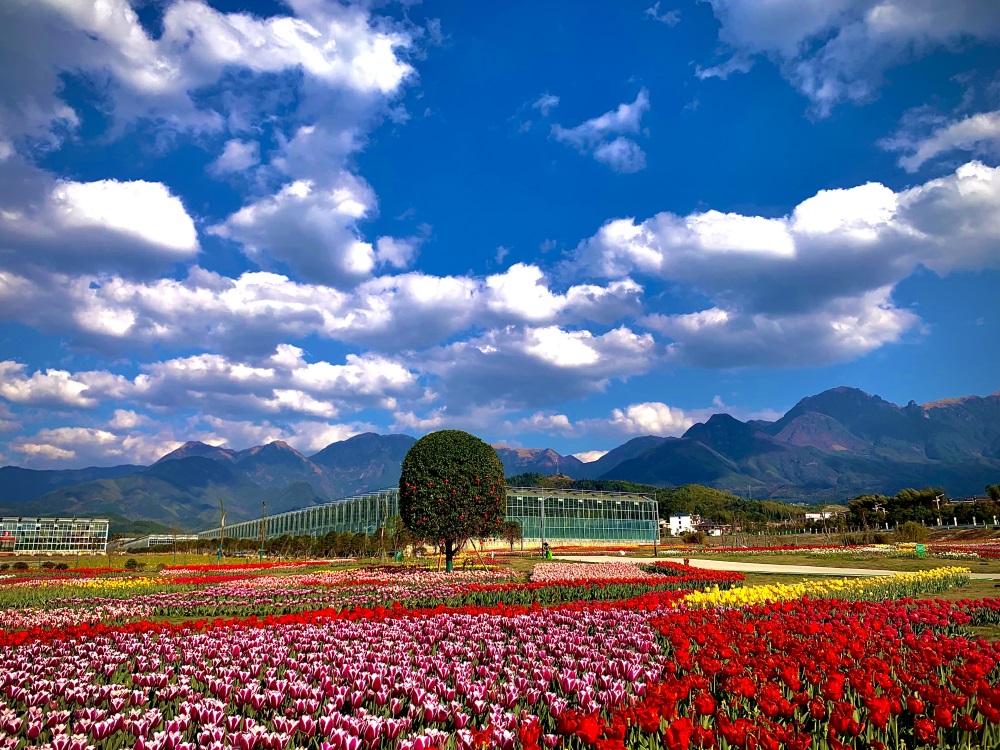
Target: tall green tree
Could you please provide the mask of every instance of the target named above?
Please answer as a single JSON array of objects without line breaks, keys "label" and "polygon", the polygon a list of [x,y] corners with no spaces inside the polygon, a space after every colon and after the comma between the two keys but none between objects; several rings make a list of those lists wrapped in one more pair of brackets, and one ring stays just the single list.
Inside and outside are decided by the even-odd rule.
[{"label": "tall green tree", "polygon": [[506,489],[503,466],[494,449],[477,437],[460,430],[443,430],[425,435],[411,447],[403,461],[400,482],[400,514],[407,527],[419,538],[442,544],[445,554],[447,570],[452,570],[454,556],[469,538],[484,538],[496,535],[504,521],[506,508]]},{"label": "tall green tree", "polygon": [[522,539],[522,528],[520,522],[513,520],[508,520],[503,523],[500,530],[500,537],[509,544],[512,552],[516,543]]}]

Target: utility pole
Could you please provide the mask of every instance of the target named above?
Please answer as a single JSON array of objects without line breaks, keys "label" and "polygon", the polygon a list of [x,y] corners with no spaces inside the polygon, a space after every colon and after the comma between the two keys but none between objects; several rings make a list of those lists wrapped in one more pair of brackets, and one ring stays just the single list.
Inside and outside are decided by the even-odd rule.
[{"label": "utility pole", "polygon": [[225,521],[226,515],[223,498],[220,498],[221,519],[220,536],[220,540],[217,559],[219,566],[221,563],[224,549],[225,531]]},{"label": "utility pole", "polygon": [[262,502],[262,513],[260,531],[260,539],[259,562],[263,561],[266,533],[266,500]]},{"label": "utility pole", "polygon": [[387,497],[383,494],[380,499],[381,499],[380,507],[381,513],[380,536],[381,558],[384,562],[386,560],[387,556],[385,544],[385,527],[387,520]]},{"label": "utility pole", "polygon": [[543,545],[546,543],[545,516],[545,496],[543,495],[539,497],[540,503],[540,515],[541,537],[541,541]]}]

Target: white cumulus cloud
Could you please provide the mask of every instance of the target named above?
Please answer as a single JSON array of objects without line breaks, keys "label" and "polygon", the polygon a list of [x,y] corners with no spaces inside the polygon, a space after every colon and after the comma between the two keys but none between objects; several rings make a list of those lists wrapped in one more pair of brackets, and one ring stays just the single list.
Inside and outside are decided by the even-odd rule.
[{"label": "white cumulus cloud", "polygon": [[198,235],[194,222],[179,198],[159,182],[103,180],[91,182],[64,180],[52,181],[37,172],[29,172],[28,189],[0,200],[0,261],[10,267],[49,265],[64,270],[73,269],[99,271],[109,266],[138,268],[192,259],[199,251]]},{"label": "white cumulus cloud", "polygon": [[959,270],[976,270],[1000,266],[1000,170],[973,161],[948,175],[896,193],[875,182],[849,189],[820,191],[781,217],[748,216],[710,211],[683,216],[664,212],[646,220],[618,219],[607,222],[594,237],[580,244],[565,268],[569,273],[615,278],[639,273],[686,285],[713,300],[714,306],[688,313],[649,314],[643,323],[673,340],[672,356],[688,363],[714,366],[823,364],[851,359],[900,339],[920,320],[913,312],[896,308],[891,297],[894,286],[921,265],[941,274]]},{"label": "white cumulus cloud", "polygon": [[840,102],[861,102],[873,97],[886,71],[926,55],[941,47],[951,48],[969,41],[993,41],[1000,37],[1000,5],[990,0],[824,0],[816,3],[799,0],[708,0],[721,25],[719,39],[730,48],[731,59],[713,70],[748,70],[752,56],[763,55],[776,60],[784,76],[811,101],[817,114],[824,115]]}]

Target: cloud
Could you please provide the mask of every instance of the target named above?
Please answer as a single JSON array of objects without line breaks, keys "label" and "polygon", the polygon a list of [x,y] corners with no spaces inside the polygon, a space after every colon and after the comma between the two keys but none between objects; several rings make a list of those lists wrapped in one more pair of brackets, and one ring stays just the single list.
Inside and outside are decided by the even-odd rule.
[{"label": "cloud", "polygon": [[10,443],[10,449],[23,455],[29,463],[43,462],[47,463],[73,461],[86,464],[95,457],[110,458],[124,455],[124,450],[117,435],[106,430],[80,427],[62,427],[53,429],[43,429],[33,436],[17,438]]},{"label": "cloud", "polygon": [[787,216],[772,218],[710,211],[681,216],[664,212],[638,224],[632,219],[613,219],[577,248],[564,270],[572,274],[614,278],[642,274],[685,285],[713,300],[714,306],[693,313],[646,316],[643,324],[674,339],[671,355],[682,361],[717,366],[824,363],[847,360],[899,339],[919,320],[912,313],[894,308],[890,294],[895,285],[922,265],[938,273],[996,267],[1000,261],[995,249],[1000,239],[1000,171],[972,161],[949,175],[897,193],[875,182],[845,190],[824,190],[799,204]]},{"label": "cloud", "polygon": [[103,400],[122,396],[129,387],[125,378],[103,371],[72,373],[63,370],[49,369],[44,372],[38,371],[26,377],[24,364],[8,360],[0,363],[0,397],[10,402],[29,406],[53,408],[94,408]]},{"label": "cloud", "polygon": [[131,410],[118,409],[114,411],[113,416],[107,425],[110,429],[123,431],[135,429],[142,426],[148,425],[151,421],[149,417]]},{"label": "cloud", "polygon": [[681,14],[679,10],[675,9],[661,12],[660,10],[661,2],[657,1],[652,7],[645,9],[644,14],[649,18],[672,27],[677,25],[680,21]]},{"label": "cloud", "polygon": [[160,182],[103,180],[91,182],[52,179],[36,170],[18,165],[0,165],[0,176],[11,178],[10,189],[0,193],[0,263],[10,268],[49,266],[64,270],[98,271],[113,267],[149,272],[150,268],[192,259],[199,253],[198,231],[180,199]]},{"label": "cloud", "polygon": [[568,417],[562,414],[543,413],[539,412],[514,421],[506,421],[502,426],[504,431],[515,434],[527,432],[544,433],[548,434],[559,433],[571,436],[574,432],[574,427]]},{"label": "cloud", "polygon": [[396,238],[385,236],[377,238],[375,256],[377,264],[403,270],[411,266],[415,260],[420,247],[427,238],[423,236],[414,236],[406,238]]},{"label": "cloud", "polygon": [[532,108],[538,109],[543,117],[548,117],[551,111],[559,105],[560,99],[559,97],[546,92],[539,97],[532,105]]},{"label": "cloud", "polygon": [[645,402],[628,405],[625,409],[614,409],[608,426],[611,430],[630,435],[652,435],[663,436],[683,434],[696,421],[691,417],[686,415],[682,410],[671,407],[661,402]]},{"label": "cloud", "polygon": [[887,289],[873,291],[858,298],[844,298],[833,300],[824,307],[809,312],[785,314],[738,314],[715,308],[689,314],[648,316],[642,321],[646,326],[669,337],[675,342],[671,351],[682,362],[702,367],[721,368],[748,367],[796,367],[826,365],[854,359],[887,344],[900,341],[906,332],[916,327],[920,319],[912,311],[894,307]]},{"label": "cloud", "polygon": [[[362,236],[357,224],[377,211],[375,194],[347,160],[365,144],[365,133],[390,111],[391,101],[415,72],[400,56],[413,46],[414,29],[373,15],[365,3],[351,6],[292,0],[288,14],[261,18],[245,13],[223,13],[195,0],[165,3],[158,37],[148,34],[128,0],[108,0],[99,6],[54,0],[33,3],[18,2],[7,12],[0,39],[11,42],[0,55],[0,66],[9,73],[0,78],[0,141],[29,153],[39,139],[59,140],[60,128],[74,127],[78,116],[63,99],[62,77],[69,75],[90,85],[109,121],[108,137],[122,136],[126,127],[141,127],[160,144],[172,144],[176,131],[212,131],[197,143],[222,143],[216,134],[230,131],[208,171],[217,176],[254,169],[255,195],[210,231],[238,243],[261,268],[285,270],[325,283],[346,287],[370,277],[376,265],[404,268],[416,252],[417,240],[385,238],[378,250]],[[144,270],[155,255],[188,260],[199,250],[193,221],[165,185],[107,180],[95,183],[56,182],[45,200],[0,201],[10,235],[45,243],[45,255],[58,256],[60,270],[104,270],[113,262]],[[266,133],[277,146],[262,166],[258,134]],[[29,110],[38,114],[30,128],[10,129],[6,124],[26,117]],[[8,258],[7,268],[21,268],[25,261]]]},{"label": "cloud", "polygon": [[608,453],[608,451],[591,450],[572,454],[572,456],[585,463],[593,462],[599,459]]},{"label": "cloud", "polygon": [[714,78],[722,80],[726,80],[735,73],[746,73],[750,71],[754,64],[752,60],[735,54],[732,58],[720,64],[708,67],[696,66],[695,73],[696,77],[702,80]]},{"label": "cloud", "polygon": [[0,120],[0,128],[11,129],[11,123],[26,122],[13,135],[40,135],[50,130],[54,122],[76,123],[76,113],[60,99],[60,75],[70,71],[99,81],[113,101],[115,119],[150,118],[199,129],[219,129],[222,120],[215,111],[201,109],[190,94],[217,83],[227,72],[239,69],[259,75],[297,71],[319,87],[346,89],[362,96],[385,96],[394,92],[413,71],[395,52],[413,45],[409,36],[372,22],[366,7],[323,4],[300,0],[289,3],[296,15],[259,18],[243,13],[223,13],[195,0],[170,3],[163,12],[161,37],[150,38],[127,0],[107,0],[99,5],[61,0],[40,0],[36,2],[17,2],[7,11],[0,38],[0,63],[11,72],[0,83],[0,109],[11,114]]},{"label": "cloud", "polygon": [[572,128],[566,128],[557,124],[552,126],[552,134],[555,139],[569,144],[581,150],[592,147],[610,135],[622,133],[639,133],[642,115],[650,108],[648,90],[643,88],[632,103],[624,103],[612,110]]},{"label": "cloud", "polygon": [[309,180],[295,181],[284,186],[277,194],[248,204],[232,215],[223,223],[210,228],[210,233],[240,242],[250,258],[265,266],[269,258],[285,263],[306,278],[339,286],[352,285],[369,276],[376,266],[375,251],[371,244],[362,240],[356,226],[358,221],[370,215],[375,205],[375,196],[366,182],[344,172],[339,182],[332,186],[321,186]]},{"label": "cloud", "polygon": [[474,338],[426,350],[410,361],[411,366],[435,378],[433,388],[459,414],[472,405],[501,407],[508,409],[540,407],[604,391],[612,380],[621,380],[650,370],[658,354],[652,335],[636,333],[624,326],[599,334],[586,330],[566,330],[556,326],[494,329]]},{"label": "cloud", "polygon": [[959,151],[970,153],[977,156],[983,156],[1000,154],[1000,110],[976,114],[938,126],[930,133],[922,137],[903,131],[882,143],[883,147],[891,150],[904,152],[899,161],[900,166],[910,172],[915,172],[928,162],[944,154]]},{"label": "cloud", "polygon": [[180,348],[204,347],[235,354],[266,353],[281,342],[313,336],[393,350],[433,345],[465,330],[529,322],[575,324],[588,320],[609,324],[641,310],[642,286],[626,278],[605,285],[578,284],[558,293],[539,266],[516,264],[505,271],[485,277],[437,276],[416,272],[371,278],[348,292],[324,285],[296,283],[286,276],[260,272],[245,273],[234,279],[193,267],[184,280],[163,279],[148,282],[112,277],[73,277],[57,274],[38,279],[0,270],[0,318],[16,319],[45,331],[69,336],[74,342],[111,351],[151,345]]},{"label": "cloud", "polygon": [[648,89],[642,88],[633,103],[624,103],[612,110],[572,128],[566,128],[558,124],[552,125],[551,134],[556,140],[569,144],[583,153],[589,153],[599,162],[607,165],[618,173],[634,173],[645,168],[645,153],[633,140],[621,136],[610,138],[618,133],[639,133],[642,115],[649,110]]},{"label": "cloud", "polygon": [[217,174],[236,173],[243,172],[260,163],[260,144],[255,141],[244,141],[237,139],[231,139],[225,143],[222,154],[210,165],[210,171]]},{"label": "cloud", "polygon": [[[63,409],[93,409],[106,402],[130,402],[145,407],[165,407],[184,411],[195,409],[222,414],[290,415],[328,419],[338,417],[341,411],[355,411],[369,407],[395,408],[398,397],[417,401],[424,395],[417,374],[395,360],[372,353],[347,355],[343,364],[333,364],[325,361],[307,362],[301,349],[283,343],[268,357],[259,361],[232,360],[222,355],[206,353],[145,364],[133,380],[107,371],[71,372],[52,369],[27,375],[24,365],[12,361],[0,362],[0,396],[10,402],[38,408]],[[142,425],[139,413],[118,409],[110,426],[120,430]]]},{"label": "cloud", "polygon": [[344,364],[333,364],[323,361],[308,363],[301,349],[282,343],[271,357],[257,363],[234,361],[217,354],[203,354],[144,365],[142,374],[135,378],[132,398],[144,404],[177,408],[196,408],[209,413],[302,415],[308,417],[337,418],[342,410],[355,411],[362,408],[392,403],[396,397],[419,398],[422,392],[415,374],[398,362],[375,354],[347,355]]},{"label": "cloud", "polygon": [[996,40],[1000,35],[1000,6],[990,0],[955,0],[946,3],[935,0],[828,0],[820,3],[785,0],[763,3],[752,0],[708,0],[721,25],[719,37],[732,51],[735,60],[743,61],[761,54],[776,60],[786,78],[812,102],[815,112],[822,117],[841,102],[861,102],[872,98],[887,70],[924,56],[941,47],[953,48],[967,41]]},{"label": "cloud", "polygon": [[617,172],[627,174],[642,171],[646,167],[645,152],[633,141],[624,137],[618,137],[611,141],[599,144],[594,150],[593,155],[596,160],[607,165]]}]

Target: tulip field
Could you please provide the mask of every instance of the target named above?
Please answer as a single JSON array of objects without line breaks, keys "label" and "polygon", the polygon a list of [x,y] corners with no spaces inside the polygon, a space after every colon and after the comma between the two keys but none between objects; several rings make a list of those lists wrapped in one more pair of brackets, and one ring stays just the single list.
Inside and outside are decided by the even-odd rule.
[{"label": "tulip field", "polygon": [[830,545],[787,545],[756,547],[730,547],[726,546],[702,547],[695,550],[683,547],[664,548],[661,553],[666,556],[688,557],[694,553],[700,556],[722,555],[728,556],[791,555],[819,558],[852,560],[889,559],[911,559],[925,556],[949,560],[1000,560],[1000,540],[982,540],[973,542],[951,542],[943,541],[923,544],[923,552],[918,553],[914,542],[901,542],[877,544]]},{"label": "tulip field", "polygon": [[698,569],[672,562],[636,560],[596,564],[538,563],[529,577],[500,566],[444,573],[408,566],[207,566],[131,575],[104,570],[0,578],[0,748],[183,750],[194,748],[365,750],[591,749],[604,750],[775,749],[1000,748],[1000,644],[973,636],[973,627],[1000,625],[1000,599],[946,602],[923,598],[970,581],[966,568],[943,568],[878,578],[820,578],[753,587],[742,574]]}]

